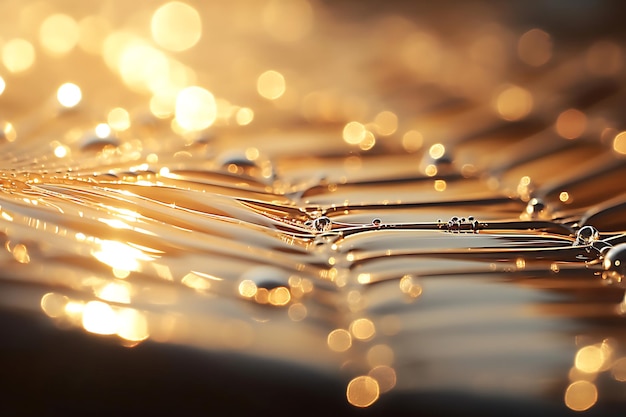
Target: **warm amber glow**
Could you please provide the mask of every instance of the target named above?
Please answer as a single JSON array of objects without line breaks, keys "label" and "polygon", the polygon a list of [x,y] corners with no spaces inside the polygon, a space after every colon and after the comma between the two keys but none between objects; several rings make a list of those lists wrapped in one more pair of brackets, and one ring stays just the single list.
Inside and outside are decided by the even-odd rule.
[{"label": "warm amber glow", "polygon": [[76,84],[70,83],[64,83],[58,88],[57,93],[57,99],[59,103],[62,106],[66,108],[72,108],[78,105],[82,99],[82,93],[80,88]]},{"label": "warm amber glow", "polygon": [[375,116],[374,122],[376,129],[377,133],[383,136],[387,136],[391,135],[396,132],[398,125],[398,118],[396,114],[390,111],[382,111]]},{"label": "warm amber glow", "polygon": [[438,170],[435,164],[429,164],[425,167],[424,171],[427,176],[432,177],[438,174]]},{"label": "warm amber glow", "polygon": [[575,139],[581,136],[584,132],[587,126],[587,118],[584,113],[576,109],[569,109],[564,111],[558,116],[555,127],[558,134],[566,139]]},{"label": "warm amber glow", "polygon": [[624,54],[620,45],[614,42],[606,40],[601,40],[594,43],[589,49],[585,57],[586,66],[589,72],[595,75],[606,76],[617,75],[623,70],[624,64]]},{"label": "warm amber glow", "polygon": [[599,345],[591,345],[583,347],[578,351],[575,357],[575,365],[578,370],[587,373],[595,373],[600,371],[604,366],[610,353],[607,346]]},{"label": "warm amber glow", "polygon": [[29,263],[30,262],[30,258],[27,247],[23,244],[16,244],[12,250],[12,254],[15,260],[20,263],[25,264]]},{"label": "warm amber glow", "polygon": [[363,284],[367,284],[371,282],[371,274],[367,273],[362,273],[358,275],[357,278],[358,283]]},{"label": "warm amber glow", "polygon": [[613,141],[613,149],[618,153],[624,155],[626,155],[626,131],[622,131],[616,135]]},{"label": "warm amber glow", "polygon": [[97,297],[103,300],[118,303],[129,304],[131,300],[130,289],[130,285],[125,282],[113,281],[115,282],[110,282],[100,288],[96,289],[95,294]]},{"label": "warm amber glow", "polygon": [[617,360],[612,364],[612,368],[611,370],[612,374],[615,379],[616,380],[622,382],[626,382],[626,357],[622,357]]},{"label": "warm amber glow", "polygon": [[93,54],[100,54],[102,51],[104,41],[111,30],[111,25],[107,19],[98,15],[90,15],[92,16],[87,16],[79,21],[78,26],[79,33],[78,46],[86,52]]},{"label": "warm amber glow", "polygon": [[97,137],[100,138],[106,138],[110,136],[111,134],[111,129],[109,125],[105,123],[100,123],[95,127],[94,131]]},{"label": "warm amber glow", "polygon": [[269,70],[259,75],[257,82],[257,93],[268,100],[274,100],[279,98],[285,93],[286,85],[284,76],[278,72],[273,70]]},{"label": "warm amber glow", "polygon": [[239,284],[238,289],[238,291],[241,296],[246,298],[250,298],[254,297],[257,292],[257,287],[255,283],[251,280],[244,280]]},{"label": "warm amber glow", "polygon": [[568,192],[564,191],[559,194],[559,200],[562,202],[567,203],[571,203],[571,197]]},{"label": "warm amber glow", "polygon": [[305,305],[301,303],[295,303],[290,306],[288,310],[288,315],[291,320],[297,322],[302,320],[306,318],[308,311]]},{"label": "warm amber glow", "polygon": [[292,0],[288,1],[274,0],[270,0],[265,6],[261,16],[264,29],[276,40],[283,42],[294,42],[303,38],[311,29],[313,21],[313,11],[307,0]]},{"label": "warm amber glow", "polygon": [[186,50],[197,44],[201,37],[202,33],[202,25],[201,18],[197,10],[191,6],[185,3],[174,1],[165,4],[158,8],[152,16],[151,23],[151,33],[154,40],[160,47],[171,51],[178,52]]},{"label": "warm amber glow", "polygon": [[130,117],[128,112],[125,108],[118,107],[109,111],[107,118],[108,123],[111,128],[117,131],[123,131],[127,130],[130,126]]},{"label": "warm amber glow", "polygon": [[59,144],[54,149],[54,155],[58,158],[62,158],[67,157],[70,152],[69,148],[67,146]]},{"label": "warm amber glow", "polygon": [[372,321],[366,318],[360,318],[355,320],[351,323],[349,327],[352,334],[356,339],[363,340],[367,340],[371,338],[375,335],[375,327]]},{"label": "warm amber glow", "polygon": [[521,36],[518,42],[517,49],[518,55],[521,60],[531,66],[538,67],[547,63],[552,56],[552,41],[550,35],[542,30],[536,28],[528,31]]},{"label": "warm amber glow", "polygon": [[505,88],[498,94],[495,103],[496,109],[501,118],[505,120],[514,121],[522,119],[530,113],[533,107],[533,98],[529,91],[520,87],[512,85]]},{"label": "warm amber glow", "polygon": [[423,142],[423,137],[421,133],[417,131],[413,130],[409,130],[403,135],[402,140],[402,145],[405,150],[410,153],[413,153],[417,151],[422,148]]},{"label": "warm amber glow", "polygon": [[41,307],[45,314],[52,318],[59,317],[65,314],[65,307],[69,300],[66,296],[54,293],[46,293],[42,298],[40,303]]},{"label": "warm amber glow", "polygon": [[6,87],[6,83],[4,79],[0,76],[0,94],[1,96]]},{"label": "warm amber glow", "polygon": [[194,272],[188,272],[181,280],[182,284],[201,292],[209,290],[211,286],[211,283],[209,279]]},{"label": "warm amber glow", "polygon": [[347,387],[346,396],[349,403],[357,407],[368,407],[378,400],[380,392],[378,382],[370,376],[358,376],[350,381]]},{"label": "warm amber glow", "polygon": [[55,14],[47,17],[40,26],[39,33],[39,41],[43,48],[53,55],[62,55],[71,51],[77,45],[79,38],[79,27],[77,22],[70,16],[63,14]]},{"label": "warm amber glow", "polygon": [[583,411],[589,409],[597,402],[598,394],[596,386],[591,382],[582,380],[571,383],[566,390],[564,400],[567,407],[575,411]]},{"label": "warm amber glow", "polygon": [[369,371],[368,375],[375,379],[379,386],[380,393],[384,393],[389,391],[395,387],[397,378],[396,373],[394,369],[388,366],[381,365],[375,367]]},{"label": "warm amber glow", "polygon": [[419,297],[422,293],[422,288],[417,281],[417,279],[412,275],[404,275],[399,282],[399,286],[401,291],[406,294],[413,298]]},{"label": "warm amber glow", "polygon": [[327,341],[328,347],[332,350],[336,352],[343,352],[349,349],[352,345],[352,337],[350,333],[346,330],[342,329],[335,329],[328,334]]},{"label": "warm amber glow", "polygon": [[121,242],[109,240],[104,240],[99,242],[99,249],[92,251],[93,256],[101,262],[110,266],[115,270],[123,271],[127,272],[131,271],[135,271],[139,269],[139,261],[142,260],[146,261],[151,259],[140,250]]},{"label": "warm amber glow", "polygon": [[268,300],[271,305],[278,306],[283,306],[289,303],[291,299],[291,295],[289,290],[285,287],[281,287],[274,288],[269,291]]},{"label": "warm amber glow", "polygon": [[118,328],[117,315],[110,305],[99,301],[89,301],[84,307],[82,314],[82,324],[84,329],[92,333],[108,335],[116,333]]},{"label": "warm amber glow", "polygon": [[347,143],[353,145],[358,144],[365,139],[367,131],[364,125],[355,121],[347,123],[344,127],[343,132],[343,140]]},{"label": "warm amber glow", "polygon": [[35,60],[35,50],[32,44],[26,40],[18,38],[12,39],[6,42],[2,48],[2,62],[9,72],[16,73],[22,72],[30,68],[33,64]]},{"label": "warm amber glow", "polygon": [[216,118],[217,110],[215,99],[212,93],[201,87],[196,86],[192,86],[184,89],[178,93],[175,107],[176,121],[181,128],[190,131],[199,131],[207,128],[213,124]]},{"label": "warm amber glow", "polygon": [[433,144],[429,149],[429,153],[430,157],[434,159],[438,159],[442,158],[445,154],[445,148],[443,144],[439,143],[435,144]]}]

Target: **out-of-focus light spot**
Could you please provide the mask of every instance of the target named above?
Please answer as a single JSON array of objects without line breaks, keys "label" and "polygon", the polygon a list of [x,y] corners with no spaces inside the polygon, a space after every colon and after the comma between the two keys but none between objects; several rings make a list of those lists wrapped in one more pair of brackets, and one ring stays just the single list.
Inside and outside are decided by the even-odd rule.
[{"label": "out-of-focus light spot", "polygon": [[119,303],[129,304],[131,300],[130,291],[130,287],[128,283],[124,282],[110,282],[95,291],[95,295],[102,300]]},{"label": "out-of-focus light spot", "polygon": [[575,109],[569,109],[562,112],[558,117],[555,126],[557,133],[562,137],[566,139],[575,139],[581,136],[585,132],[587,125],[587,116],[579,110]]},{"label": "out-of-focus light spot", "polygon": [[564,401],[567,407],[575,411],[584,411],[589,409],[597,402],[598,394],[596,386],[591,382],[583,380],[572,382],[567,388],[564,397]]},{"label": "out-of-focus light spot", "polygon": [[517,52],[520,59],[525,63],[531,66],[538,67],[547,63],[552,58],[552,40],[549,34],[542,30],[536,28],[528,31],[519,38],[517,46]]},{"label": "out-of-focus light spot", "polygon": [[568,192],[564,191],[559,194],[559,200],[562,202],[566,203],[570,203],[571,202],[571,198]]},{"label": "out-of-focus light spot", "polygon": [[274,0],[270,0],[263,9],[262,16],[263,28],[275,39],[282,42],[294,42],[303,38],[311,29],[313,22],[313,11],[308,1],[304,0],[292,0],[288,1]]},{"label": "out-of-focus light spot", "polygon": [[42,309],[46,315],[53,318],[62,316],[65,312],[65,307],[69,300],[67,297],[60,294],[54,293],[46,293],[42,298],[40,304]]},{"label": "out-of-focus light spot", "polygon": [[196,86],[192,86],[184,89],[179,92],[176,98],[175,113],[176,120],[179,126],[188,131],[199,131],[207,128],[213,124],[216,118],[217,110],[215,99],[212,93],[201,87]]},{"label": "out-of-focus light spot", "polygon": [[585,63],[589,72],[595,75],[604,76],[609,76],[618,74],[623,69],[624,61],[623,51],[619,45],[613,42],[605,40],[595,42],[589,49],[585,57]]},{"label": "out-of-focus light spot", "polygon": [[399,286],[401,291],[405,294],[409,295],[411,298],[415,298],[419,297],[422,293],[422,287],[418,282],[416,277],[412,275],[407,274],[402,277],[399,282]]},{"label": "out-of-focus light spot", "polygon": [[55,14],[47,17],[42,23],[39,29],[39,41],[43,48],[53,55],[62,55],[71,51],[77,45],[79,38],[79,24],[71,17],[64,14]]},{"label": "out-of-focus light spot", "polygon": [[403,136],[402,141],[402,145],[405,150],[410,153],[413,153],[417,151],[422,148],[423,142],[423,137],[421,133],[417,131],[413,130],[408,130]]},{"label": "out-of-focus light spot", "polygon": [[175,105],[176,97],[167,95],[160,94],[156,94],[151,97],[149,104],[149,108],[151,113],[156,117],[160,119],[165,119],[170,117],[174,114],[175,110]]},{"label": "out-of-focus light spot", "polygon": [[253,110],[249,108],[244,107],[239,109],[238,110],[235,117],[237,125],[244,126],[249,124],[253,121],[254,117],[254,113]]},{"label": "out-of-focus light spot", "polygon": [[429,150],[429,154],[431,158],[435,159],[439,159],[443,157],[445,153],[445,148],[443,144],[438,143],[432,145]]},{"label": "out-of-focus light spot", "polygon": [[603,345],[599,344],[597,345],[591,345],[582,347],[577,353],[575,357],[575,365],[578,370],[587,373],[595,373],[600,371],[604,367],[605,363],[608,359],[610,352],[606,347],[603,350]]},{"label": "out-of-focus light spot", "polygon": [[70,151],[68,147],[64,145],[57,145],[54,149],[54,155],[58,158],[62,158],[67,157]]},{"label": "out-of-focus light spot", "polygon": [[434,185],[434,189],[439,192],[442,192],[446,190],[447,186],[447,182],[444,180],[435,180]]},{"label": "out-of-focus light spot", "polygon": [[135,40],[130,42],[122,47],[116,61],[116,67],[124,83],[132,90],[140,93],[151,92],[155,92],[170,86],[170,61],[166,55],[161,51],[139,40]]},{"label": "out-of-focus light spot", "polygon": [[427,176],[432,177],[438,174],[438,168],[433,164],[429,164],[425,167],[424,171]]},{"label": "out-of-focus light spot", "polygon": [[380,344],[372,347],[368,350],[367,355],[367,361],[369,366],[373,367],[381,365],[391,366],[394,361],[394,353],[392,349],[388,345],[384,344]]},{"label": "out-of-focus light spot", "polygon": [[16,244],[12,250],[12,254],[15,260],[20,263],[25,264],[29,263],[30,262],[30,258],[27,247],[23,244]]},{"label": "out-of-focus light spot", "polygon": [[146,156],[146,162],[153,164],[157,163],[159,159],[158,155],[154,153],[151,153]]},{"label": "out-of-focus light spot", "polygon": [[350,324],[349,328],[351,333],[356,339],[361,340],[368,340],[372,338],[375,334],[376,330],[373,322],[366,318],[360,318],[355,320]]},{"label": "out-of-focus light spot", "polygon": [[296,322],[301,321],[306,318],[306,317],[308,313],[307,309],[305,305],[301,303],[295,303],[290,306],[288,310],[288,315],[291,320]]},{"label": "out-of-focus light spot", "polygon": [[130,117],[128,112],[125,108],[118,107],[109,111],[107,118],[108,123],[111,128],[117,131],[123,131],[127,130],[130,126]]},{"label": "out-of-focus light spot", "polygon": [[158,8],[154,13],[151,20],[151,31],[154,41],[160,46],[170,51],[179,52],[189,49],[198,43],[202,34],[202,23],[200,15],[195,8],[185,3],[174,1],[165,4]]},{"label": "out-of-focus light spot", "polygon": [[284,306],[289,303],[291,299],[291,295],[288,289],[285,287],[280,286],[270,290],[268,296],[268,301],[271,305],[278,306]]},{"label": "out-of-focus light spot", "polygon": [[335,329],[328,334],[327,341],[328,346],[332,351],[339,352],[343,352],[349,349],[352,345],[352,336],[347,330],[343,329]]},{"label": "out-of-focus light spot", "polygon": [[362,150],[366,151],[372,149],[376,143],[376,140],[374,135],[369,131],[367,131],[364,138],[359,144],[359,148]]},{"label": "out-of-focus light spot", "polygon": [[147,339],[149,336],[147,319],[144,313],[130,308],[122,308],[117,314],[117,328],[116,332],[118,336],[129,341],[138,342]]},{"label": "out-of-focus light spot", "polygon": [[4,79],[0,76],[0,96],[3,93],[6,87],[6,83]]},{"label": "out-of-focus light spot", "polygon": [[211,281],[205,278],[206,277],[201,276],[194,272],[190,272],[182,278],[181,283],[200,292],[204,292],[209,290],[211,286]]},{"label": "out-of-focus light spot", "polygon": [[525,269],[526,267],[526,262],[524,258],[517,258],[515,261],[515,263],[516,269],[521,270]]},{"label": "out-of-focus light spot", "polygon": [[284,75],[274,70],[269,70],[259,75],[257,82],[257,90],[258,94],[267,99],[272,100],[278,99],[280,97],[285,93],[286,87]]},{"label": "out-of-focus light spot", "polygon": [[622,131],[616,135],[613,141],[613,149],[618,153],[624,155],[626,155],[626,131]]},{"label": "out-of-focus light spot", "polygon": [[26,40],[19,38],[9,40],[5,43],[2,49],[2,62],[9,72],[14,73],[22,72],[30,68],[33,64],[35,60],[35,50],[32,44]]},{"label": "out-of-focus light spot", "polygon": [[82,93],[80,88],[76,84],[70,83],[64,83],[58,88],[57,93],[57,100],[63,107],[68,108],[72,108],[78,105],[82,99]]},{"label": "out-of-focus light spot", "polygon": [[622,382],[626,382],[626,357],[624,357],[617,359],[612,365],[612,367],[611,372],[615,380]]},{"label": "out-of-focus light spot", "polygon": [[377,133],[383,136],[387,136],[391,135],[396,132],[398,125],[398,118],[394,112],[388,111],[382,111],[375,116],[374,123],[376,127]]},{"label": "out-of-focus light spot", "polygon": [[364,125],[355,121],[347,123],[344,127],[343,132],[343,140],[347,143],[353,145],[359,144],[365,138],[367,131]]},{"label": "out-of-focus light spot", "polygon": [[247,298],[251,298],[255,296],[257,292],[257,287],[255,283],[251,280],[244,280],[239,284],[238,289],[238,291],[241,296]]},{"label": "out-of-focus light spot", "polygon": [[98,15],[92,15],[84,18],[79,21],[78,26],[79,33],[78,44],[79,47],[86,52],[96,55],[101,53],[102,51],[104,41],[111,30],[110,24],[106,18]]},{"label": "out-of-focus light spot", "polygon": [[105,123],[101,123],[97,125],[96,124],[95,130],[94,128],[95,133],[98,138],[106,138],[110,136],[111,134],[111,129],[109,125]]},{"label": "out-of-focus light spot", "polygon": [[245,150],[245,155],[247,160],[248,159],[250,161],[254,161],[258,159],[260,155],[259,149],[254,147],[250,147]]},{"label": "out-of-focus light spot", "polygon": [[347,387],[346,395],[348,402],[354,406],[364,408],[370,406],[378,400],[380,393],[378,382],[370,376],[358,376],[350,381]]},{"label": "out-of-focus light spot", "polygon": [[505,88],[497,95],[495,102],[496,110],[502,119],[512,121],[520,120],[527,116],[531,111],[533,107],[533,98],[529,91],[520,87],[511,85]]},{"label": "out-of-focus light spot", "polygon": [[117,315],[110,305],[99,301],[89,301],[84,307],[82,314],[82,324],[84,329],[92,333],[107,335],[117,333],[118,325]]},{"label": "out-of-focus light spot", "polygon": [[358,283],[363,284],[369,284],[371,281],[371,274],[367,273],[362,273],[358,275],[357,278]]},{"label": "out-of-focus light spot", "polygon": [[372,368],[368,373],[368,375],[375,379],[379,385],[380,393],[384,393],[389,391],[395,387],[397,379],[395,370],[389,366],[382,365]]},{"label": "out-of-focus light spot", "polygon": [[152,259],[140,250],[121,242],[109,240],[103,240],[99,242],[100,249],[92,251],[92,255],[101,262],[106,264],[116,270],[127,271],[135,271],[139,269],[139,261],[142,260],[146,261]]}]

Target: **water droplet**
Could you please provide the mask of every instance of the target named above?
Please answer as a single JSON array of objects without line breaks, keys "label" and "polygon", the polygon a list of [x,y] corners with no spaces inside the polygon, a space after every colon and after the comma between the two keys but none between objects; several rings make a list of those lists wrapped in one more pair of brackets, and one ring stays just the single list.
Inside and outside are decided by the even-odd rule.
[{"label": "water droplet", "polygon": [[383,221],[379,218],[374,218],[372,221],[372,225],[376,226],[377,227],[381,226],[382,222]]},{"label": "water droplet", "polygon": [[590,245],[599,240],[599,232],[594,226],[587,225],[578,230],[576,235],[576,239],[574,242],[574,246],[586,246]]},{"label": "water droplet", "polygon": [[323,216],[313,220],[312,225],[312,226],[316,231],[323,232],[330,231],[332,228],[332,222],[329,217]]},{"label": "water droplet", "polygon": [[548,219],[552,217],[551,211],[549,207],[542,199],[538,198],[533,198],[529,200],[529,201],[524,211],[520,217],[523,220],[527,220]]},{"label": "water droplet", "polygon": [[605,276],[613,278],[618,278],[620,281],[626,274],[626,243],[621,243],[609,249],[606,254],[603,261],[603,267],[605,271]]}]

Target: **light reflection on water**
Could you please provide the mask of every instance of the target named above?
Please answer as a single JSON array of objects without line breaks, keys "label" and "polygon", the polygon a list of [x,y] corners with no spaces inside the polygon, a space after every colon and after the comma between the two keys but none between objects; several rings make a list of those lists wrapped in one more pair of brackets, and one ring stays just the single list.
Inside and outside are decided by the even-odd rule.
[{"label": "light reflection on water", "polygon": [[[343,400],[358,408],[421,410],[420,400],[407,401],[404,394],[451,393],[538,405],[536,410],[610,410],[624,405],[626,338],[623,332],[626,223],[624,174],[624,45],[616,38],[597,40],[575,50],[561,32],[493,23],[476,26],[469,20],[453,30],[454,11],[436,24],[362,4],[363,20],[343,15],[342,6],[301,0],[292,2],[240,2],[217,12],[214,5],[141,2],[103,12],[85,4],[59,13],[38,1],[24,5],[23,22],[7,25],[2,34],[0,169],[0,236],[3,242],[0,307],[44,315],[62,331],[78,328],[131,348],[147,343],[192,347],[207,352],[239,352],[261,362],[269,359],[302,367],[344,382]],[[445,400],[434,410],[449,410]],[[439,17],[439,8],[423,10]]]}]

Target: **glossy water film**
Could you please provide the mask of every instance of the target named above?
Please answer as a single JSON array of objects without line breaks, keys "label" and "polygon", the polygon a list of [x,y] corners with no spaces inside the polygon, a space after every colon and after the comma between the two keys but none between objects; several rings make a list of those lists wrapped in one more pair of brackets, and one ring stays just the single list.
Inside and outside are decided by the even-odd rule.
[{"label": "glossy water film", "polygon": [[[32,1],[2,4],[0,39],[0,310],[9,324],[12,313],[44,321],[45,329],[55,335],[81,335],[71,351],[87,352],[81,343],[121,347],[135,354],[132,361],[152,361],[143,351],[200,353],[244,381],[265,381],[289,368],[283,388],[318,378],[333,383],[309,391],[292,389],[298,404],[328,411],[452,415],[468,412],[503,414],[518,407],[528,414],[568,415],[570,411],[592,410],[611,416],[626,405],[626,297],[626,205],[625,46],[619,6],[610,1],[579,2],[571,7],[461,2],[455,7],[404,2],[238,1],[231,3],[148,2],[52,3]],[[259,383],[227,392],[234,398],[263,398],[275,405],[257,412],[278,412],[292,402]],[[53,372],[41,359],[22,366],[34,379],[43,380]],[[54,357],[58,351],[27,342],[21,351],[44,350]],[[73,396],[59,388],[48,396],[63,399]],[[7,347],[17,333],[7,324]],[[232,357],[242,358],[240,365],[225,366]],[[63,378],[86,372],[74,367]],[[92,377],[109,383],[105,371]]]}]

